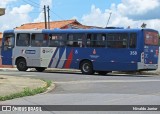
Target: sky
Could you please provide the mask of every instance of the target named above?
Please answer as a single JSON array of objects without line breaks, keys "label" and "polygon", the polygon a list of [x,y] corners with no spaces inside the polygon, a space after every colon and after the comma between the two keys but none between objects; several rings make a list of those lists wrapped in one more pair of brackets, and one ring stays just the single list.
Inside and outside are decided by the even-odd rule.
[{"label": "sky", "polygon": [[128,28],[126,27],[135,28],[140,28],[143,23],[147,24],[146,28],[150,28],[158,30],[160,33],[160,0],[0,0],[0,7],[2,8],[6,8],[6,14],[2,16],[0,16],[0,32],[2,32],[7,29],[12,29],[26,23],[42,22],[44,21],[44,17],[43,10],[44,5],[49,5],[50,9],[50,17],[51,21],[64,20],[76,19],[82,24],[90,26],[95,26],[104,27],[108,26],[121,27]]}]

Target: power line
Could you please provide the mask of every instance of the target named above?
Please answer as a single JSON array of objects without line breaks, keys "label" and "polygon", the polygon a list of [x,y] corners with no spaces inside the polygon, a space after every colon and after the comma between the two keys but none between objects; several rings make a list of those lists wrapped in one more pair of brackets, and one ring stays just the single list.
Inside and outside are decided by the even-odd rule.
[{"label": "power line", "polygon": [[[42,8],[40,7],[40,4],[37,3],[33,1],[29,0],[28,1],[25,0],[22,1],[35,7],[37,7],[37,8]],[[63,20],[65,19],[57,14],[57,13],[54,12],[51,9],[50,12],[51,12],[59,18]],[[30,2],[27,2],[30,1]],[[30,2],[31,2],[31,3]],[[32,3],[32,4],[31,4]],[[34,4],[34,5],[33,5]],[[36,5],[36,6],[35,5]]]},{"label": "power line", "polygon": [[[36,5],[36,6],[27,1],[23,0],[22,1],[24,2],[31,5],[32,6],[38,8],[42,8],[38,5],[39,6]],[[35,4],[35,2],[34,3],[33,1],[31,2]]]},{"label": "power line", "polygon": [[41,5],[33,1],[29,0],[27,1],[29,1],[39,6]]},{"label": "power line", "polygon": [[64,18],[60,16],[51,10],[50,11],[59,18],[63,20],[64,20]]},{"label": "power line", "polygon": [[[29,14],[27,13],[12,13],[15,14]],[[32,13],[42,13],[40,12],[29,12]]]}]

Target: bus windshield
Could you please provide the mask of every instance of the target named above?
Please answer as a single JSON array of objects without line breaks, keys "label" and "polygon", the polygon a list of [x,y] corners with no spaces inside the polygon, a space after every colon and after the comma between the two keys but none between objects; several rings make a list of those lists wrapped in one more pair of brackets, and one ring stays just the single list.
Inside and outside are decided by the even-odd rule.
[{"label": "bus windshield", "polygon": [[158,36],[158,32],[152,31],[145,31],[144,34],[145,40],[145,44],[148,45],[158,45],[158,40],[159,40]]}]

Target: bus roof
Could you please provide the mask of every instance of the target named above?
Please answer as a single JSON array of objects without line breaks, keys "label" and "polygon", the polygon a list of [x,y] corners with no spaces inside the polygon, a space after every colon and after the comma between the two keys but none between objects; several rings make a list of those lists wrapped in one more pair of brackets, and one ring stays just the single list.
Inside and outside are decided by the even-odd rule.
[{"label": "bus roof", "polygon": [[27,32],[32,33],[47,33],[45,34],[54,33],[85,33],[83,32],[88,33],[110,33],[113,32],[111,33],[121,32],[119,33],[127,32],[125,33],[130,32],[138,32],[144,30],[154,31],[159,32],[153,29],[140,29],[136,28],[138,29],[51,29],[53,30],[45,29],[30,29],[26,30],[28,29],[18,30],[5,30],[4,33],[29,33]]}]

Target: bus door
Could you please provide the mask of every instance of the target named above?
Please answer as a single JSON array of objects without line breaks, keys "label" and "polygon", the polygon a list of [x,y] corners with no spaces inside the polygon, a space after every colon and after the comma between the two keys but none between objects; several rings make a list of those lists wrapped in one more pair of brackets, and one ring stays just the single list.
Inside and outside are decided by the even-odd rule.
[{"label": "bus door", "polygon": [[12,51],[14,47],[14,41],[15,37],[14,39],[15,35],[12,33],[4,33],[2,43],[1,58],[2,56],[2,65],[12,65],[12,55],[13,51]]},{"label": "bus door", "polygon": [[158,40],[159,39],[158,36],[158,32],[154,31],[144,31],[144,35],[145,39],[144,37],[145,41],[144,52],[144,63],[147,64],[158,64],[158,55],[159,51]]}]

